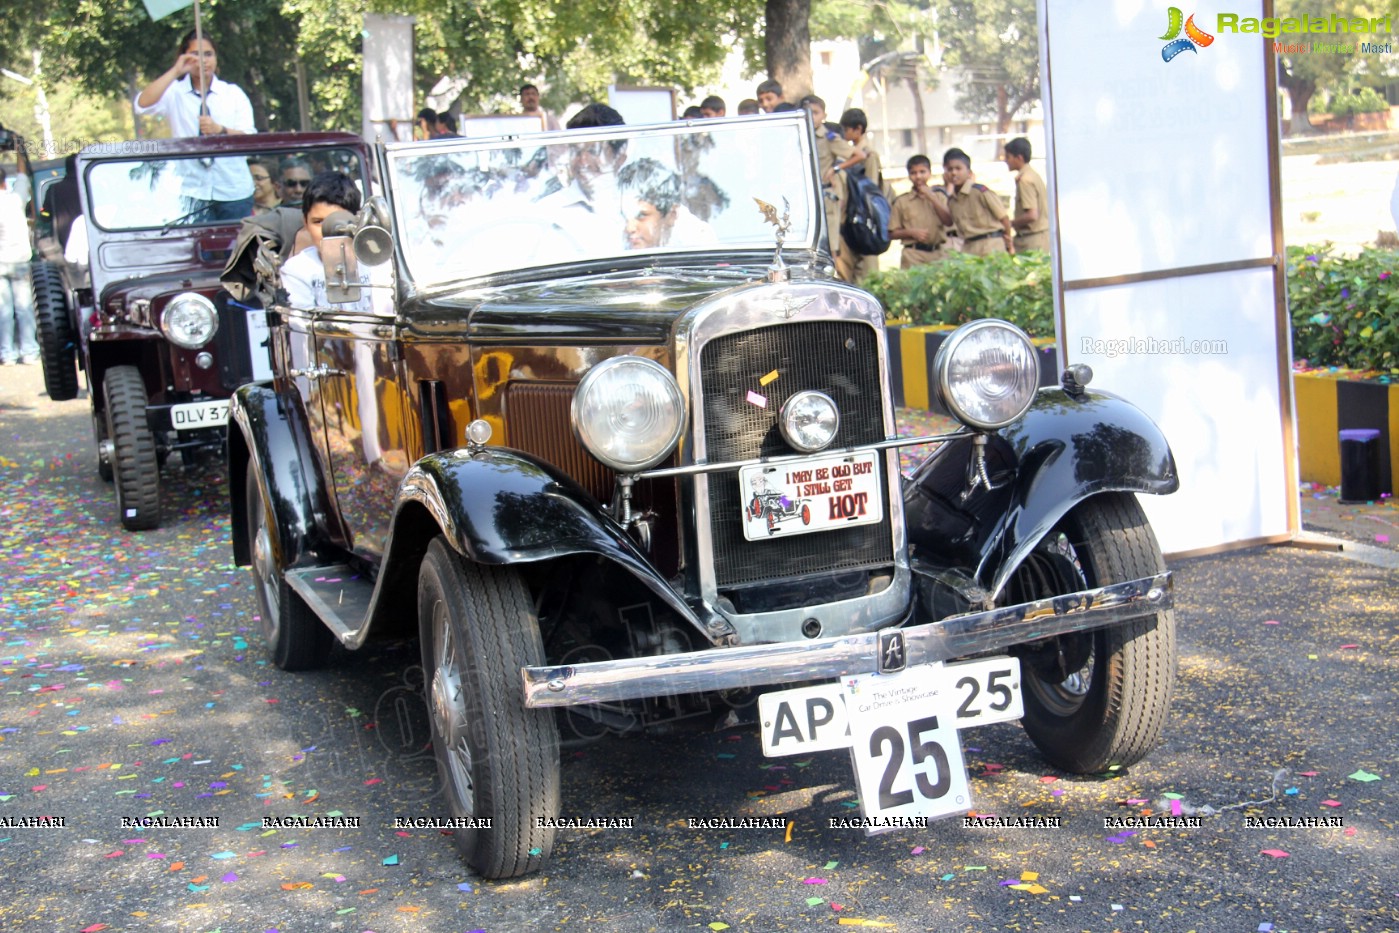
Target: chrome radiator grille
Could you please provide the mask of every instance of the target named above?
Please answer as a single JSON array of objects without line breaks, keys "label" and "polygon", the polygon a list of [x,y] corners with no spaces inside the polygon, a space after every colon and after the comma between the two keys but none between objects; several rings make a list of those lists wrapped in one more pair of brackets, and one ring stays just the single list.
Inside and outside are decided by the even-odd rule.
[{"label": "chrome radiator grille", "polygon": [[[883,337],[867,323],[850,321],[818,321],[778,325],[718,336],[700,350],[706,456],[711,462],[795,453],[782,439],[777,423],[782,404],[794,393],[813,389],[827,393],[838,405],[842,421],[833,448],[884,440],[881,385],[877,342]],[[742,505],[737,472],[709,476],[710,523],[716,584],[722,588],[816,573],[884,566],[893,562],[889,490],[885,487],[882,523],[750,542],[743,537]],[[749,400],[750,391],[766,397],[765,408]],[[775,372],[778,376],[763,387],[762,377]]]}]

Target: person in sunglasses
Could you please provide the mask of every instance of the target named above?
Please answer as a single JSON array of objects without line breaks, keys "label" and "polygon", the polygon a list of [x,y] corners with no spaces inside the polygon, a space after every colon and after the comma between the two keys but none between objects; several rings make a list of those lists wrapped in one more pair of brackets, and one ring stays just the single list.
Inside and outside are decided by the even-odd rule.
[{"label": "person in sunglasses", "polygon": [[279,187],[281,196],[281,205],[300,209],[305,192],[312,179],[311,168],[305,160],[298,157],[289,157],[282,161],[280,167]]}]

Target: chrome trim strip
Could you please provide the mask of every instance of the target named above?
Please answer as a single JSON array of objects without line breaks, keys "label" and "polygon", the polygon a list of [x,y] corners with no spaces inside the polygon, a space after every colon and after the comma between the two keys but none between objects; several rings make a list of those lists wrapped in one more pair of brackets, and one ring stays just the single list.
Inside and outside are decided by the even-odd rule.
[{"label": "chrome trim strip", "polygon": [[638,478],[648,479],[736,470],[749,466],[786,463],[807,460],[817,457],[836,456],[869,451],[878,451],[932,443],[940,443],[964,436],[966,432],[957,432],[948,434],[889,439],[884,441],[842,448],[830,448],[808,454],[798,454],[775,457],[712,463],[696,463],[691,465],[650,470],[634,474]]},{"label": "chrome trim strip", "polygon": [[[526,707],[536,708],[606,702],[829,679],[878,670],[878,630],[848,636],[625,659],[568,666],[521,668]],[[958,616],[904,628],[908,665],[927,664],[1005,648],[1041,638],[1116,624],[1173,608],[1172,573],[1164,572],[1153,576],[1042,600]]]}]

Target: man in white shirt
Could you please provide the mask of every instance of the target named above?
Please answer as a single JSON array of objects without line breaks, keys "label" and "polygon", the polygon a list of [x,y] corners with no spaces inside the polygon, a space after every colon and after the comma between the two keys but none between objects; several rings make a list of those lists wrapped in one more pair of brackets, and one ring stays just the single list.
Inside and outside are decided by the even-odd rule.
[{"label": "man in white shirt", "polygon": [[[145,87],[135,99],[136,114],[159,114],[166,119],[173,137],[233,135],[255,132],[251,102],[240,88],[217,77],[217,53],[211,40],[189,33],[183,38],[175,64]],[[182,195],[192,223],[238,219],[252,214],[254,185],[244,156],[206,160],[180,160],[177,164],[182,180]]]},{"label": "man in white shirt", "polygon": [[552,131],[562,129],[556,116],[542,109],[540,105],[540,92],[536,85],[529,83],[520,88],[519,97],[523,115],[538,117],[541,121],[541,129]]},{"label": "man in white shirt", "polygon": [[36,339],[36,322],[29,266],[31,251],[28,223],[20,196],[5,184],[6,172],[0,167],[0,364],[7,365],[17,363],[29,364],[38,361],[39,349]]}]

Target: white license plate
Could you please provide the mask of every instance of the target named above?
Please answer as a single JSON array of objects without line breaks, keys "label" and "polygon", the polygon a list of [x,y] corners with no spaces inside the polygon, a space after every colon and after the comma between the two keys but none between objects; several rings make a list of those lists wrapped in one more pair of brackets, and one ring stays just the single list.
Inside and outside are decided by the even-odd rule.
[{"label": "white license plate", "polygon": [[740,491],[743,498],[743,532],[747,540],[764,540],[770,537],[807,533],[848,526],[878,523],[883,519],[879,455],[875,452],[858,453],[815,458],[784,464],[742,467],[739,472]]},{"label": "white license plate", "polygon": [[216,427],[227,424],[229,410],[229,400],[213,400],[203,402],[185,403],[172,406],[171,411],[172,425],[177,431]]},{"label": "white license plate", "polygon": [[[759,698],[762,748],[765,756],[774,757],[851,747],[848,707],[852,699],[850,677],[842,681],[763,694]],[[1024,716],[1019,659],[1007,656],[998,657],[941,665],[925,665],[915,669],[938,671],[944,692],[953,704],[952,716],[956,728],[966,728],[1019,719]]]}]

